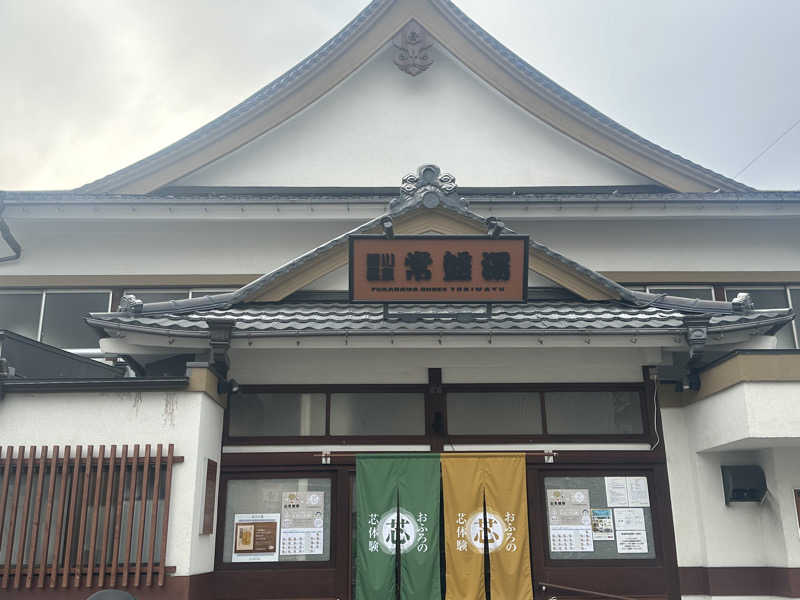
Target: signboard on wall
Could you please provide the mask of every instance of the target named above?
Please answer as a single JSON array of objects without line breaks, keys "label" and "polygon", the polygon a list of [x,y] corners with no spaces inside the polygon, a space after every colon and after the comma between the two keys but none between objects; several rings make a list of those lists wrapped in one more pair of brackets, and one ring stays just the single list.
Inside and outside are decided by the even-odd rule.
[{"label": "signboard on wall", "polygon": [[271,562],[278,561],[278,552],[280,517],[280,513],[258,513],[254,514],[234,514],[234,544],[232,556],[232,562]]},{"label": "signboard on wall", "polygon": [[527,302],[529,242],[528,236],[503,236],[496,238],[485,236],[394,236],[352,235],[349,239],[349,284],[351,302],[390,303],[518,303]]},{"label": "signboard on wall", "polygon": [[214,517],[216,505],[217,469],[217,462],[207,458],[206,480],[205,484],[203,510],[203,520],[200,535],[208,535],[213,533]]},{"label": "signboard on wall", "polygon": [[323,514],[324,506],[324,492],[319,491],[299,492],[284,492],[282,496],[280,546],[280,555],[298,555],[323,554],[324,524]]}]

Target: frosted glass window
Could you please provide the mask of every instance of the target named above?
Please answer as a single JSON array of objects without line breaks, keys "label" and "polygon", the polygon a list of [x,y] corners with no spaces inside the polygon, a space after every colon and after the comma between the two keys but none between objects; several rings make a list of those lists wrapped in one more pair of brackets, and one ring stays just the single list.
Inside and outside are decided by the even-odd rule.
[{"label": "frosted glass window", "polygon": [[452,435],[511,434],[542,434],[541,401],[539,392],[447,392],[447,423],[448,433]]},{"label": "frosted glass window", "polygon": [[[293,562],[330,561],[331,512],[331,480],[327,478],[275,478],[271,479],[233,479],[227,481],[227,493],[225,507],[223,562],[231,563],[233,550],[235,514],[251,514],[276,513],[281,514],[281,526],[277,542],[280,550],[281,535],[284,535],[283,525],[288,523],[287,519],[288,513],[282,512],[284,495],[294,492],[319,492],[322,497],[320,513],[322,529],[322,552],[310,554],[291,554],[279,552],[279,562]],[[263,565],[268,563],[255,563]]]},{"label": "frosted glass window", "polygon": [[0,293],[0,329],[5,329],[32,339],[38,339],[38,330],[42,296],[41,292],[19,292]]},{"label": "frosted glass window", "polygon": [[794,321],[795,325],[796,333],[796,339],[800,342],[800,288],[790,288],[791,301],[792,307],[796,314]]},{"label": "frosted glass window", "polygon": [[425,435],[425,410],[424,393],[379,393],[365,392],[363,393],[331,393],[330,434],[335,435]]},{"label": "frosted glass window", "polygon": [[586,392],[570,391],[566,392],[545,392],[545,403],[548,434],[643,434],[641,399],[638,392],[628,391],[608,391]]},{"label": "frosted glass window", "polygon": [[229,407],[229,436],[234,437],[308,436],[320,436],[325,434],[325,393],[288,392],[286,393],[238,393],[231,396]]},{"label": "frosted glass window", "polygon": [[231,292],[235,291],[239,288],[205,288],[201,289],[194,289],[190,291],[190,298],[196,298],[205,296]]},{"label": "frosted glass window", "polygon": [[182,299],[187,299],[189,296],[188,290],[132,290],[128,291],[125,291],[125,294],[133,294],[144,303],[151,303]]},{"label": "frosted glass window", "polygon": [[705,300],[714,300],[713,288],[709,287],[649,287],[648,289],[650,293],[657,294],[664,294],[672,296]]},{"label": "frosted glass window", "polygon": [[91,312],[106,312],[109,308],[110,292],[51,292],[47,291],[45,298],[45,304],[42,327],[42,342],[61,348],[98,348],[99,333],[85,323],[84,318]]},{"label": "frosted glass window", "polygon": [[[732,301],[738,293],[743,292],[749,293],[756,309],[785,308],[789,306],[785,288],[781,287],[773,288],[725,288],[726,301]],[[776,335],[777,341],[777,348],[795,348],[791,322],[778,331]]]}]

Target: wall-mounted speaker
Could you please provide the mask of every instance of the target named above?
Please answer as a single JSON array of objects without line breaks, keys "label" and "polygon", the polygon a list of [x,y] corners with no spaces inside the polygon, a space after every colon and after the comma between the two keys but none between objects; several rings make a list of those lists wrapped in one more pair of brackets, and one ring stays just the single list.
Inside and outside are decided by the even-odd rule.
[{"label": "wall-mounted speaker", "polygon": [[735,465],[733,466],[721,466],[725,501],[726,505],[732,502],[761,502],[765,497],[767,490],[765,475],[762,468],[757,465]]}]

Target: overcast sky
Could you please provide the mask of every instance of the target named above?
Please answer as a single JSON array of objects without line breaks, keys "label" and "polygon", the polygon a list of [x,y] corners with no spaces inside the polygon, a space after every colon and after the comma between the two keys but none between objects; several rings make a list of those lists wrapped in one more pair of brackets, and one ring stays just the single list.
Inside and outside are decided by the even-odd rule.
[{"label": "overcast sky", "polygon": [[[160,149],[208,122],[287,70],[330,38],[368,2],[355,0],[0,0],[0,189],[70,189],[106,175]],[[800,2],[796,0],[546,0],[457,0],[457,4],[484,28],[535,67],[601,111],[642,136],[707,167],[732,177],[800,118]],[[760,189],[800,189],[800,124],[737,178]]]}]

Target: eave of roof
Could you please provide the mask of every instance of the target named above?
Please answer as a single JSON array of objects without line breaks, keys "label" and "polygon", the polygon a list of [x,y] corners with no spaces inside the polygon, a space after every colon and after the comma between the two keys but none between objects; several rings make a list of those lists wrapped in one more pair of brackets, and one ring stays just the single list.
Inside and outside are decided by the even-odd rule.
[{"label": "eave of roof", "polygon": [[[162,205],[210,205],[215,204],[244,205],[295,205],[372,205],[384,207],[398,195],[395,189],[382,191],[365,191],[360,188],[350,188],[332,193],[312,193],[300,188],[278,192],[264,191],[238,192],[233,188],[223,192],[215,191],[203,192],[198,188],[189,193],[174,194],[162,193],[143,194],[85,193],[74,191],[0,191],[0,197],[5,205],[113,205],[117,204]],[[608,204],[731,204],[800,203],[800,191],[700,192],[683,193],[601,192],[530,192],[469,190],[459,187],[459,195],[472,205],[513,204]]]},{"label": "eave of roof", "polygon": [[[422,1],[402,0],[373,0],[351,22],[313,54],[235,107],[199,129],[158,152],[114,173],[78,188],[84,193],[153,191],[243,145],[273,127],[275,122],[252,134],[242,134],[243,127],[301,89],[345,54],[360,36],[365,35],[383,16],[394,11],[394,18],[403,22],[387,24],[388,29],[370,43],[378,45],[348,58],[349,62],[340,64],[338,81],[326,83],[303,106],[308,106],[347,77],[409,20],[419,18],[419,12],[428,11],[428,19],[443,17],[438,26],[455,28],[471,45],[478,48],[494,65],[506,71],[536,96],[538,102],[547,103],[564,117],[565,123],[558,124],[558,119],[537,115],[568,135],[572,125],[619,146],[618,150],[627,156],[642,156],[650,167],[638,170],[652,179],[663,182],[658,175],[646,171],[664,170],[675,174],[675,180],[685,183],[669,185],[674,189],[691,186],[695,189],[735,191],[751,191],[750,187],[694,163],[639,136],[590,106],[539,72],[485,31],[449,0],[429,0],[435,11]],[[599,146],[594,149],[615,159],[613,149],[602,150]],[[219,141],[235,133],[239,136],[224,145]],[[298,108],[282,118],[285,120],[298,112]]]},{"label": "eave of roof", "polygon": [[[385,318],[383,306],[379,304],[352,304],[344,302],[291,302],[272,304],[242,304],[232,308],[203,310],[180,314],[93,313],[87,320],[90,325],[109,331],[127,331],[179,337],[208,337],[208,319],[234,321],[233,337],[264,337],[350,335],[418,335],[436,333],[459,335],[480,334],[490,332],[499,335],[527,334],[531,335],[636,334],[685,334],[686,328],[684,320],[692,312],[653,306],[635,307],[619,302],[553,301],[538,301],[525,304],[495,304],[491,316],[481,315],[481,308],[473,305],[404,305],[395,307],[389,320]],[[718,314],[710,316],[709,329],[711,333],[733,332],[757,328],[774,331],[792,319],[793,313],[789,308],[736,314]]]},{"label": "eave of roof", "polygon": [[[297,270],[335,248],[345,245],[351,235],[370,233],[378,231],[382,219],[389,215],[394,219],[399,219],[410,214],[430,210],[441,211],[471,221],[485,231],[489,220],[466,208],[466,202],[462,199],[455,202],[442,203],[434,209],[428,209],[423,206],[420,197],[402,208],[385,213],[366,222],[359,226],[316,247],[234,291],[199,297],[143,304],[137,311],[142,314],[169,312],[174,313],[183,313],[197,310],[224,309],[238,304],[255,301],[267,286]],[[608,278],[570,259],[538,242],[530,240],[530,248],[565,266],[608,291],[610,297],[623,299],[633,305],[649,303],[657,297],[646,294],[642,297],[639,292],[633,292]],[[512,229],[505,227],[504,232],[508,234],[515,234]],[[726,305],[730,309],[730,303],[720,303]]]}]

